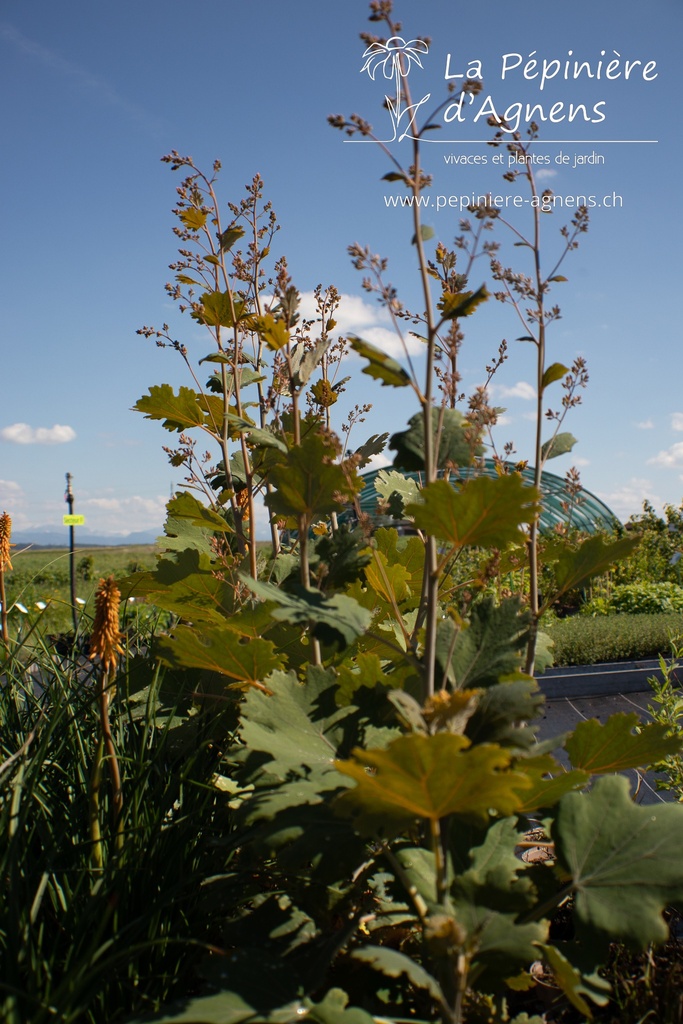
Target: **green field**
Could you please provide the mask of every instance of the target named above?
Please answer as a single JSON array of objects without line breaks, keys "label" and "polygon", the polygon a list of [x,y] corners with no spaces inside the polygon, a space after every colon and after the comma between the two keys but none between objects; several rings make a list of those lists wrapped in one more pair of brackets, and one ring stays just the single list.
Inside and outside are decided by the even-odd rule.
[{"label": "green field", "polygon": [[[67,631],[73,629],[70,596],[70,565],[69,550],[61,548],[29,548],[12,551],[13,570],[6,572],[7,601],[9,612],[9,626],[12,633],[25,635],[28,629],[37,628],[43,633]],[[134,572],[154,567],[157,548],[153,545],[131,545],[127,546],[78,547],[74,553],[74,561],[79,620],[90,623],[94,610],[94,595],[99,578],[113,574],[116,578],[124,578]],[[18,604],[27,610],[22,611]]]}]

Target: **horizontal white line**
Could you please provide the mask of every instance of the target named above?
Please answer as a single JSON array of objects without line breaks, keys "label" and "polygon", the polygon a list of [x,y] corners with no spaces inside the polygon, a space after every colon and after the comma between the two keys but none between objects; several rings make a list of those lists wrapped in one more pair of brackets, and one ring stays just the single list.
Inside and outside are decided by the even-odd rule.
[{"label": "horizontal white line", "polygon": [[[533,144],[531,145],[574,144],[589,144],[594,145],[617,144],[656,144],[660,140],[585,140],[575,139],[543,140],[540,139],[536,140],[519,140],[522,145]],[[426,142],[453,145],[463,143],[494,144],[486,140],[472,140],[462,139],[450,140],[422,139],[419,141]],[[503,140],[498,141],[499,147],[515,140]]]},{"label": "horizontal white line", "polygon": [[[519,140],[520,144],[525,145],[531,144],[535,146],[539,145],[568,144],[589,144],[594,145],[617,144],[658,144],[659,140],[648,139],[644,140],[586,140],[574,139],[538,140]],[[425,143],[446,145],[475,144],[494,145],[491,140],[468,139],[450,139],[452,140],[422,138],[418,140]],[[368,139],[344,139],[344,143],[372,143],[377,144],[378,140]],[[501,140],[495,143],[499,146],[506,145],[516,140]]]}]

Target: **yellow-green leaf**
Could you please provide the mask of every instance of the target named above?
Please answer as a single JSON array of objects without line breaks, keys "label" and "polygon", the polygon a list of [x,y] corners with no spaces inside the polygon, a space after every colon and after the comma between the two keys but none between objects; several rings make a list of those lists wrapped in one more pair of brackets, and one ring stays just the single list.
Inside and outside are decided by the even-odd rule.
[{"label": "yellow-green leaf", "polygon": [[176,275],[176,281],[182,284],[191,285],[202,286],[202,282],[200,282],[184,274],[180,273]]},{"label": "yellow-green leaf", "polygon": [[443,293],[438,305],[443,320],[448,320],[468,316],[482,303],[490,297],[486,288],[483,284],[476,292],[467,291],[458,293],[448,292]]},{"label": "yellow-green leaf", "polygon": [[521,802],[519,792],[531,785],[522,773],[509,770],[510,755],[496,744],[481,744],[469,749],[469,740],[459,734],[439,733],[433,736],[413,734],[400,737],[383,750],[353,750],[353,760],[335,762],[338,770],[356,780],[357,786],[343,794],[335,804],[339,813],[352,817],[356,828],[363,834],[394,833],[415,819],[437,820],[451,814],[473,816],[486,822],[491,808],[504,815],[514,814]]},{"label": "yellow-green leaf", "polygon": [[245,303],[237,299],[229,292],[214,291],[205,293],[201,297],[201,310],[191,315],[200,322],[210,326],[217,326],[234,327],[245,315]]},{"label": "yellow-green leaf", "polygon": [[373,559],[365,568],[365,577],[371,588],[389,604],[401,604],[410,594],[411,590],[409,586],[411,575],[403,565],[396,563],[389,563],[384,555],[378,551],[373,551]]},{"label": "yellow-green leaf", "polygon": [[368,365],[364,367],[362,372],[372,377],[380,380],[383,386],[404,387],[411,383],[410,377],[397,361],[387,354],[359,337],[351,335],[349,339],[349,343],[354,351],[363,358],[368,359]]},{"label": "yellow-green leaf", "polygon": [[181,210],[178,214],[180,219],[186,228],[193,231],[197,231],[204,227],[207,219],[207,212],[201,210],[193,207]]},{"label": "yellow-green leaf", "polygon": [[234,528],[217,512],[205,506],[191,492],[181,492],[176,494],[167,506],[169,512],[176,520],[183,519],[192,525],[216,532],[234,532]]},{"label": "yellow-green leaf", "polygon": [[419,537],[400,537],[395,529],[382,527],[375,531],[373,539],[376,550],[384,556],[389,563],[399,564],[405,567],[412,579],[415,590],[421,590],[424,565],[424,546]]},{"label": "yellow-green leaf", "polygon": [[284,321],[275,319],[272,314],[268,313],[254,318],[254,326],[256,331],[272,351],[277,351],[289,343],[290,339],[289,333]]},{"label": "yellow-green leaf", "polygon": [[560,363],[554,363],[546,369],[542,378],[542,388],[544,389],[552,383],[566,376],[569,372],[569,368]]},{"label": "yellow-green leaf", "polygon": [[[435,233],[434,228],[429,225],[421,224],[419,230],[419,236],[422,241],[427,241],[434,237]],[[414,234],[411,240],[411,244],[416,245],[418,235]]]}]

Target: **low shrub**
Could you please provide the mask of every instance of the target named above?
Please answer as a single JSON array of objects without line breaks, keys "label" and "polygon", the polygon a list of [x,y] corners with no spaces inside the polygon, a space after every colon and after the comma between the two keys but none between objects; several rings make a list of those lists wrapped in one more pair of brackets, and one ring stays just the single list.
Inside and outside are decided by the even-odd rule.
[{"label": "low shrub", "polygon": [[592,616],[613,613],[637,614],[644,613],[652,614],[666,612],[683,612],[683,587],[671,582],[663,581],[655,583],[642,582],[618,585],[614,587],[609,597],[599,596],[594,598],[583,607],[582,614]]},{"label": "low shrub", "polygon": [[653,657],[669,653],[671,646],[671,637],[680,636],[683,631],[683,618],[680,613],[671,612],[655,614],[611,614],[591,618],[576,616],[555,621],[544,627],[554,643],[553,655],[555,664],[561,666],[588,664],[626,659]]}]

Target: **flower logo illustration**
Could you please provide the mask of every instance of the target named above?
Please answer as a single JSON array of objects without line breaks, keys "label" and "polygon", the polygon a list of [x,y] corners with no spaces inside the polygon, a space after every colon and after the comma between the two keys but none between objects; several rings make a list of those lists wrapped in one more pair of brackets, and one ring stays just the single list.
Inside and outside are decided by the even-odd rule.
[{"label": "flower logo illustration", "polygon": [[[377,69],[382,66],[384,78],[390,79],[400,75],[404,78],[409,72],[411,62],[415,61],[421,68],[423,67],[419,54],[428,52],[428,45],[422,40],[416,39],[406,43],[402,37],[394,36],[385,43],[373,42],[362,55],[367,58],[361,72],[367,70],[370,76],[374,81]],[[401,58],[402,54],[406,62],[404,67]]]},{"label": "flower logo illustration", "polygon": [[[407,137],[413,138],[414,120],[418,108],[430,98],[429,93],[416,103],[407,102],[402,106],[403,95],[406,91],[404,81],[407,77],[413,63],[423,68],[420,56],[428,53],[429,48],[425,40],[415,39],[406,42],[401,36],[393,36],[384,43],[374,42],[363,53],[365,60],[360,73],[367,71],[370,77],[374,82],[378,70],[382,70],[383,77],[388,80],[394,80],[396,85],[395,99],[387,95],[386,99],[393,126],[393,138],[385,141],[401,141]],[[407,120],[406,126],[399,136],[400,122]]]}]

